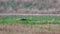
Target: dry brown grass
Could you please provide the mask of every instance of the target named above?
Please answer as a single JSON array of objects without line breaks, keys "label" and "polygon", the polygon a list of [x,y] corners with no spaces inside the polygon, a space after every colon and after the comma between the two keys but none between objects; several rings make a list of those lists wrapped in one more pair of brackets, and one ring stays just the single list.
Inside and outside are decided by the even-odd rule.
[{"label": "dry brown grass", "polygon": [[8,24],[4,25],[0,25],[0,34],[60,34],[60,25],[56,25],[52,24],[48,25],[47,24],[41,25],[27,25],[15,24]]}]

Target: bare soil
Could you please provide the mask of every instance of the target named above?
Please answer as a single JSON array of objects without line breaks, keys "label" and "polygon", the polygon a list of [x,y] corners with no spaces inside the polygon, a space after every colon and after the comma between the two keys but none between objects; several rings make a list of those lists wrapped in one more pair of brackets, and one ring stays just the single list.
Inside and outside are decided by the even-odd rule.
[{"label": "bare soil", "polygon": [[8,24],[4,25],[0,24],[0,34],[60,34],[60,25],[54,24],[49,24],[37,25],[27,25],[15,24]]}]

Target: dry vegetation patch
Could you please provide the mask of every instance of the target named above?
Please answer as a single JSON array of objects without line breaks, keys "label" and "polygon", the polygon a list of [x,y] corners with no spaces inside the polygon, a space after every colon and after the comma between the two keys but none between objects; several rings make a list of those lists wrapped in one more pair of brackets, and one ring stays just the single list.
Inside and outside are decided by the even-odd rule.
[{"label": "dry vegetation patch", "polygon": [[39,33],[44,34],[60,34],[60,26],[59,28],[60,25],[56,25],[52,24],[48,25],[47,24],[41,25],[27,25],[15,24],[8,24],[4,25],[0,25],[0,33],[3,34],[4,31],[4,34],[6,33],[7,34],[41,34]]}]

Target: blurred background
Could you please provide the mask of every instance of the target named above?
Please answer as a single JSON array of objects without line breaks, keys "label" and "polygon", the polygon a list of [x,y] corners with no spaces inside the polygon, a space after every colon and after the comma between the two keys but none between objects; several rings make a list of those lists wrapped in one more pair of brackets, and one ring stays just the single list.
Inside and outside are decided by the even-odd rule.
[{"label": "blurred background", "polygon": [[[52,13],[55,14],[59,14],[60,12],[60,0],[0,0],[0,13],[20,13],[25,14],[23,13],[27,14],[25,13],[30,14],[28,13],[33,14],[48,14]],[[48,11],[48,12],[47,13],[47,11]]]}]

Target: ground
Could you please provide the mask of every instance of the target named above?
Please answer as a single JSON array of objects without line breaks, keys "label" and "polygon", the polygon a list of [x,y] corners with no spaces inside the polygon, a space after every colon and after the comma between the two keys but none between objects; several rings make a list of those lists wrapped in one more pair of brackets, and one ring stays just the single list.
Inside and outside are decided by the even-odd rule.
[{"label": "ground", "polygon": [[[25,15],[26,16],[18,15],[13,15],[15,16],[11,15],[0,15],[0,34],[60,34],[60,15],[58,16],[37,16],[39,15],[35,16],[33,16],[29,15],[31,16]],[[24,18],[28,20],[22,21],[20,19],[20,18]]]},{"label": "ground", "polygon": [[60,34],[60,25],[56,24],[49,24],[37,25],[32,25],[26,24],[28,25],[20,24],[6,24],[8,25],[4,24],[6,25],[0,25],[0,34]]}]

